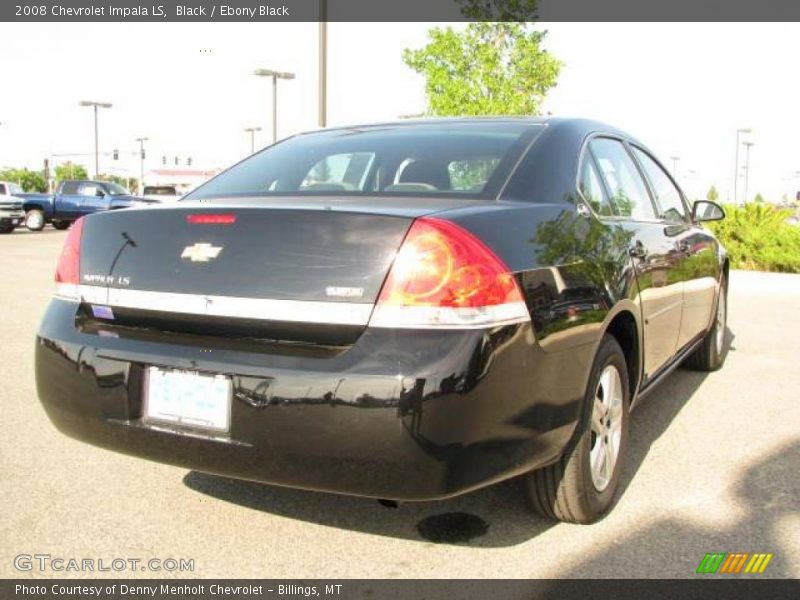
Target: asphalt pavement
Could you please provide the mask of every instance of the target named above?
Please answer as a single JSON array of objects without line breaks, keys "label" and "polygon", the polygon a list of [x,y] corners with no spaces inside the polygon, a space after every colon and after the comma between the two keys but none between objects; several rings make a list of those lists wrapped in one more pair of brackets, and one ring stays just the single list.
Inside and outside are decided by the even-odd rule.
[{"label": "asphalt pavement", "polygon": [[[728,361],[720,372],[705,374],[679,369],[632,414],[631,442],[618,503],[607,517],[592,526],[557,524],[531,514],[518,481],[511,481],[452,500],[388,507],[371,500],[293,490],[211,476],[108,452],[66,438],[51,427],[37,399],[33,371],[34,336],[52,290],[55,264],[66,233],[47,229],[37,234],[23,230],[0,236],[0,316],[2,320],[0,408],[0,540],[0,577],[53,576],[346,578],[613,577],[692,577],[705,552],[765,552],[775,554],[763,576],[800,578],[800,275],[733,272],[730,280]],[[14,557],[37,554],[66,559],[93,559],[96,572],[64,571],[17,571]],[[119,559],[161,560],[161,570],[96,571]],[[193,560],[193,572],[163,571],[166,559]]]}]

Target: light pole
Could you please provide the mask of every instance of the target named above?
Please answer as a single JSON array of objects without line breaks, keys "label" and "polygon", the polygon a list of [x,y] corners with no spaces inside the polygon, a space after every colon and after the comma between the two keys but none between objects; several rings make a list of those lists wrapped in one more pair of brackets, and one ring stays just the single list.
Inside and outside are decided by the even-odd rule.
[{"label": "light pole", "polygon": [[98,133],[98,108],[111,108],[113,104],[109,103],[90,101],[80,101],[80,106],[88,107],[89,106],[93,107],[94,111],[94,127],[95,149],[95,177],[99,176],[99,166]]},{"label": "light pole", "polygon": [[256,126],[254,127],[249,127],[244,129],[244,131],[250,133],[251,149],[251,154],[254,153],[254,137],[256,132],[261,131],[261,127]]},{"label": "light pole", "polygon": [[734,194],[733,201],[735,205],[738,201],[738,193],[737,195],[738,188],[739,166],[739,158],[740,136],[743,133],[751,133],[752,130],[749,128],[742,128],[738,129],[737,128],[736,137],[735,170],[734,171]]},{"label": "light pole", "polygon": [[672,162],[672,172],[673,178],[677,178],[677,164],[680,159],[680,157],[676,156],[671,156],[670,159]]},{"label": "light pole", "polygon": [[139,191],[139,195],[143,194],[144,180],[143,181],[144,173],[144,163],[145,157],[144,142],[149,140],[147,137],[140,137],[135,140],[139,142],[140,148],[140,168]]},{"label": "light pole", "polygon": [[327,0],[319,0],[319,30],[318,35],[319,57],[319,126],[322,128],[326,127],[327,119],[326,103],[327,97]]},{"label": "light pole", "polygon": [[748,198],[749,175],[750,163],[750,149],[755,143],[751,141],[745,141],[744,144],[746,148],[745,167],[744,166],[745,173],[744,204],[747,204]]},{"label": "light pole", "polygon": [[284,72],[279,72],[267,69],[258,69],[253,72],[256,76],[272,78],[272,89],[273,111],[272,117],[273,143],[277,142],[277,79],[293,80],[296,76],[292,73]]}]

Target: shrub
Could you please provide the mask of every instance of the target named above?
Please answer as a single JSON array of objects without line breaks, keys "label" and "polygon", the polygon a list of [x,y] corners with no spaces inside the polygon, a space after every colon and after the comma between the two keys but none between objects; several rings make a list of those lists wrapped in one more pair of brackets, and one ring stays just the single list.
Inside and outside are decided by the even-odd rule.
[{"label": "shrub", "polygon": [[732,268],[781,272],[800,273],[800,226],[794,226],[787,223],[787,218],[792,215],[791,209],[781,209],[767,203],[751,203],[743,206],[725,205],[726,218],[722,221],[709,224],[729,253]]}]

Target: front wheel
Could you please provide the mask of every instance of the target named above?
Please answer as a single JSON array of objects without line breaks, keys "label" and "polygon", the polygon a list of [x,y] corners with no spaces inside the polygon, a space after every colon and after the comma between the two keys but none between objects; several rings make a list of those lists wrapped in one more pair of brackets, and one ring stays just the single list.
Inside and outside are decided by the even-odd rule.
[{"label": "front wheel", "polygon": [[543,516],[568,522],[586,524],[594,522],[608,510],[612,503],[618,486],[619,475],[627,447],[628,427],[628,411],[630,394],[625,356],[614,336],[606,335],[601,342],[592,368],[581,417],[572,441],[558,462],[533,472],[525,476],[529,496],[535,511]]},{"label": "front wheel", "polygon": [[36,209],[32,209],[26,212],[25,225],[30,231],[39,231],[43,229],[45,224],[45,220],[43,211]]}]

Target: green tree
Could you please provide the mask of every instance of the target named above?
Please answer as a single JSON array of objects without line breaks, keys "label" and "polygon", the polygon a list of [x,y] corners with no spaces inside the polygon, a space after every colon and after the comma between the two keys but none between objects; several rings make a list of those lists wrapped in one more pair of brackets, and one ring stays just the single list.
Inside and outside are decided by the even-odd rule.
[{"label": "green tree", "polygon": [[403,60],[408,66],[426,78],[427,113],[439,116],[466,115],[538,115],[546,94],[556,83],[562,64],[541,46],[547,32],[534,30],[530,25],[516,22],[481,22],[468,24],[464,30],[459,32],[449,28],[434,28],[429,31],[429,42],[423,49],[404,49]]},{"label": "green tree", "polygon": [[758,192],[755,196],[754,201],[756,203],[765,203],[765,200],[763,196],[759,193]]},{"label": "green tree", "polygon": [[706,196],[707,200],[715,202],[718,201],[719,195],[718,191],[714,185],[712,185],[708,191]]},{"label": "green tree", "polygon": [[19,184],[26,192],[47,192],[47,183],[42,172],[38,171],[34,171],[26,168],[11,168],[0,171],[0,180],[8,181],[12,181]]},{"label": "green tree", "polygon": [[60,181],[68,179],[88,179],[88,174],[86,169],[81,165],[69,161],[59,165],[55,166],[54,171],[55,180]]}]

